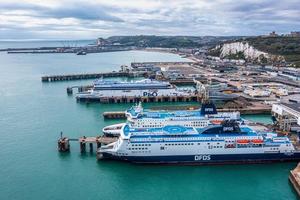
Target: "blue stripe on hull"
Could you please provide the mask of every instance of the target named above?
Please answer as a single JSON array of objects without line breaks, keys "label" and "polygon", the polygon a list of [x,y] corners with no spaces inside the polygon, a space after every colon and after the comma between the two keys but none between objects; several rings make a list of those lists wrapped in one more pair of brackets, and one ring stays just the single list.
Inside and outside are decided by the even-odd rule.
[{"label": "blue stripe on hull", "polygon": [[250,154],[216,155],[193,155],[171,156],[114,156],[107,153],[103,153],[103,158],[109,159],[126,161],[131,162],[138,163],[169,164],[178,164],[182,163],[191,164],[224,164],[229,163],[227,164],[234,163],[255,163],[272,162],[295,161],[300,161],[300,152],[292,155],[287,155],[282,153]]},{"label": "blue stripe on hull", "polygon": [[172,89],[171,87],[167,86],[150,86],[134,87],[97,87],[97,85],[94,89],[98,91],[101,90],[141,90],[146,89],[144,90],[159,89]]}]

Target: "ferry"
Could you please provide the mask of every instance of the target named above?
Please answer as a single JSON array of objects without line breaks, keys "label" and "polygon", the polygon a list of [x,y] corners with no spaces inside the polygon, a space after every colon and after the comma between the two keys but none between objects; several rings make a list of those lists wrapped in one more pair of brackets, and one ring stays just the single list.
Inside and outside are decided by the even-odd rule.
[{"label": "ferry", "polygon": [[100,147],[97,151],[97,159],[109,159],[125,161],[136,163],[155,164],[226,164],[249,163],[257,163],[283,161],[300,161],[300,152],[287,136],[280,136],[271,132],[256,132],[250,127],[246,125],[238,123],[234,120],[225,120],[221,125],[211,125],[201,129],[193,127],[186,127],[179,125],[169,125],[157,128],[132,128],[128,125],[123,126],[120,136],[117,141]]},{"label": "ferry", "polygon": [[[169,111],[159,111],[147,110],[143,108],[141,102],[137,105],[126,110],[125,114],[127,118],[128,125],[132,128],[156,128],[162,127],[168,125],[179,125],[187,127],[203,128],[213,124],[220,124],[223,120],[228,119],[240,120],[240,112],[222,112],[218,113],[216,108],[213,103],[208,103],[202,104],[201,109],[191,110]],[[111,136],[116,136],[120,134],[122,127],[126,125],[126,123],[121,123],[104,127],[102,131],[105,134]]]},{"label": "ferry", "polygon": [[145,79],[137,81],[125,82],[116,81],[99,79],[94,82],[94,90],[131,90],[150,89],[169,89],[174,87],[168,82],[158,81],[149,79]]},{"label": "ferry", "polygon": [[128,96],[137,97],[141,97],[148,96],[146,97],[165,96],[189,96],[195,93],[194,91],[190,90],[180,89],[173,85],[168,82],[159,81],[148,79],[141,80],[128,82],[112,81],[100,79],[95,81],[92,88],[86,92],[82,92],[77,94],[77,99],[94,99],[92,98],[98,99],[102,97],[123,97]]}]

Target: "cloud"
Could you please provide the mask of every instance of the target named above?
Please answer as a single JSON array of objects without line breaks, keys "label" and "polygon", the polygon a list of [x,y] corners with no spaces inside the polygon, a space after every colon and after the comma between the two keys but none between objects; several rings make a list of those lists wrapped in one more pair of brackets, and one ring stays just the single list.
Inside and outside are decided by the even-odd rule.
[{"label": "cloud", "polygon": [[7,38],[12,37],[16,38],[33,37],[53,38],[62,37],[66,39],[93,37],[104,37],[112,35],[129,35],[146,34],[169,35],[252,35],[265,34],[273,30],[284,33],[300,29],[300,5],[298,0],[288,0],[284,1],[270,0],[196,0],[174,0],[170,1],[148,0],[96,0],[89,2],[82,0],[56,0],[48,1],[24,0],[20,1],[14,0],[0,0],[0,29],[2,32],[0,38]]},{"label": "cloud", "polygon": [[66,6],[66,5],[59,7],[54,8],[43,6],[31,4],[23,4],[25,3],[20,4],[4,3],[0,4],[0,10],[5,11],[28,11],[32,13],[27,15],[32,16],[38,17],[55,18],[72,18],[84,20],[99,20],[117,22],[123,22],[123,20],[119,18],[109,14],[101,7],[96,6],[98,5],[86,4],[73,4]]}]

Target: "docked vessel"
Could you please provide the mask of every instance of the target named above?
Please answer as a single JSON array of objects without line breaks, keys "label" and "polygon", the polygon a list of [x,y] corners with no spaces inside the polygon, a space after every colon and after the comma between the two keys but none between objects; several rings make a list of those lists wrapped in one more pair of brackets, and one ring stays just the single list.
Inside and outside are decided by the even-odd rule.
[{"label": "docked vessel", "polygon": [[87,52],[85,51],[80,51],[75,54],[77,55],[87,55]]},{"label": "docked vessel", "polygon": [[[227,120],[231,119],[236,120],[240,120],[240,112],[222,112],[218,113],[214,104],[211,103],[207,104],[202,104],[201,109],[193,110],[169,111],[158,111],[148,110],[144,110],[140,102],[138,105],[132,107],[125,112],[127,119],[127,123],[130,128],[158,128],[169,125],[178,125],[188,127],[203,128],[213,124],[220,124],[223,120]],[[103,133],[107,135],[111,135],[115,136],[120,134],[122,127],[126,125],[126,123],[121,123],[119,124],[111,125],[103,128]]]},{"label": "docked vessel", "polygon": [[86,92],[78,93],[77,95],[77,99],[98,99],[102,97],[147,97],[166,96],[164,97],[173,96],[189,96],[194,93],[193,91],[180,89],[175,86],[170,84],[169,82],[165,82],[147,79],[142,80],[138,81],[125,82],[115,81],[110,81],[99,79],[94,82],[92,89]]},{"label": "docked vessel", "polygon": [[292,142],[285,136],[278,136],[277,134],[269,132],[263,133],[256,132],[246,125],[242,125],[233,120],[227,120],[219,125],[211,125],[204,128],[186,127],[179,125],[169,125],[158,128],[132,128],[128,125],[123,126],[119,139],[115,142],[104,146],[98,149],[97,154],[98,159],[110,159],[140,163],[167,164],[215,164],[238,163],[257,163],[264,162],[287,161],[300,160],[300,152]]}]

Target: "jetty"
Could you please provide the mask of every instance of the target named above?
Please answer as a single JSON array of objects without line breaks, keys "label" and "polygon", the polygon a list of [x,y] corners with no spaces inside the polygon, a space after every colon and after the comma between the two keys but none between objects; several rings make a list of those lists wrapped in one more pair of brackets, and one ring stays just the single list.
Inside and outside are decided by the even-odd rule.
[{"label": "jetty", "polygon": [[293,170],[290,171],[289,180],[293,186],[299,197],[300,195],[300,163],[298,163],[297,167]]},{"label": "jetty", "polygon": [[61,152],[69,152],[70,150],[70,142],[74,141],[75,142],[79,142],[80,147],[80,151],[81,153],[85,153],[86,151],[86,147],[88,144],[91,153],[92,153],[94,148],[94,144],[96,144],[96,148],[100,148],[102,144],[103,145],[104,145],[117,141],[118,138],[116,137],[111,137],[105,136],[101,135],[103,136],[88,136],[90,137],[83,136],[79,138],[74,138],[62,137],[62,136],[58,139],[57,143],[58,151]]},{"label": "jetty", "polygon": [[42,76],[41,79],[42,82],[46,82],[63,81],[77,80],[92,79],[102,78],[117,77],[132,77],[143,76],[144,74],[135,73],[131,72],[110,72],[108,73],[93,73],[75,74],[57,75],[52,75]]}]

